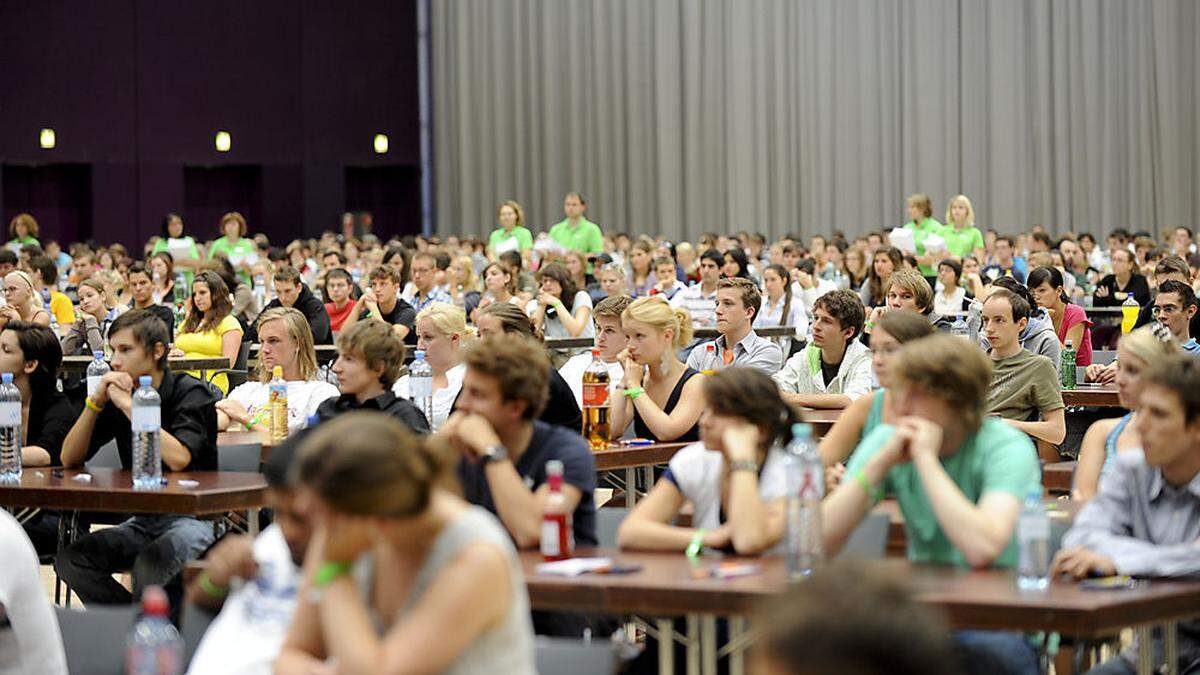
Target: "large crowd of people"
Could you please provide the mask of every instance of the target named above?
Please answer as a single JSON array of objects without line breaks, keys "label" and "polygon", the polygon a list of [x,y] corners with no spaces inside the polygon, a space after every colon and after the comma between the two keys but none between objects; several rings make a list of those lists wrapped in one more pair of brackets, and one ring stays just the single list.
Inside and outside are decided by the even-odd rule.
[{"label": "large crowd of people", "polygon": [[[786,531],[784,449],[804,408],[843,411],[819,443],[828,488],[821,512],[826,552],[836,553],[877,501],[893,496],[904,518],[909,560],[963,568],[1013,567],[1017,519],[1028,494],[1041,491],[1040,463],[1078,458],[1073,499],[1083,505],[1053,564],[1056,574],[1187,576],[1200,568],[1200,346],[1197,336],[1200,255],[1191,229],[1090,232],[1040,226],[1003,231],[979,226],[969,197],[952,195],[940,223],[930,197],[917,193],[898,205],[897,226],[851,235],[827,227],[771,240],[753,231],[704,233],[688,243],[597,226],[581,193],[564,196],[564,220],[535,234],[519,202],[503,201],[488,238],[324,232],[319,238],[271,242],[236,212],[198,228],[174,213],[142,248],[42,239],[35,214],[16,215],[0,258],[0,370],[12,373],[24,405],[23,461],[27,467],[81,467],[113,441],[122,467],[131,467],[131,398],[139,377],[149,375],[162,400],[161,452],[165,472],[217,469],[219,431],[270,431],[269,381],[277,368],[287,384],[287,437],[265,463],[274,523],[251,541],[191,515],[135,515],[54,549],[57,514],[45,513],[23,525],[30,540],[85,605],[128,604],[154,584],[217,615],[191,663],[190,672],[318,673],[334,661],[338,672],[533,672],[533,634],[575,635],[614,627],[600,617],[531,610],[515,551],[537,547],[553,483],[572,518],[576,545],[598,546],[595,458],[582,432],[583,376],[595,353],[610,375],[611,438],[685,443],[616,532],[620,548],[680,552],[695,546],[753,556],[777,553]],[[796,636],[829,635],[835,646],[871,633],[864,624],[895,627],[897,649],[857,653],[854,672],[888,672],[889,659],[912,659],[913,672],[953,672],[951,658],[984,672],[1037,672],[1036,651],[1021,634],[938,630],[864,614],[862,630],[781,605],[762,645],[770,672],[835,672],[833,651],[794,650]],[[64,672],[47,616],[13,578],[35,565],[8,533],[0,541],[20,564],[0,571],[0,602],[19,634],[37,630],[40,638],[18,641],[14,658],[41,672]],[[1125,415],[1108,419],[1072,417],[1063,402],[1064,374],[1077,369],[1079,382],[1115,383]],[[895,589],[876,580],[850,592],[846,581],[822,576],[804,594],[833,601],[859,595],[906,616],[925,617]],[[64,356],[103,353],[113,369],[95,384],[57,373]],[[419,349],[432,372],[431,406],[423,409],[404,364]],[[208,377],[167,367],[172,356],[228,360]],[[1200,642],[1180,634],[1180,669],[1200,666]],[[1105,673],[1134,672],[1132,663],[1120,656],[1098,668]],[[183,590],[181,572],[199,558],[205,570]],[[337,350],[328,366],[316,355],[323,344]],[[546,467],[561,468],[561,491]]]}]

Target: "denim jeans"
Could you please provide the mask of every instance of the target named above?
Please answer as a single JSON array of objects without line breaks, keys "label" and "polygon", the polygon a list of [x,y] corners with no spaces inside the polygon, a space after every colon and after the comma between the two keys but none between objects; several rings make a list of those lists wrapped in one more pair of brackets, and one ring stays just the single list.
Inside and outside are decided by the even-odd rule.
[{"label": "denim jeans", "polygon": [[955,652],[959,657],[963,667],[963,672],[996,675],[1036,675],[1040,672],[1037,654],[1022,634],[1013,632],[969,630],[961,630],[953,633],[952,644]]},{"label": "denim jeans", "polygon": [[[118,525],[97,531],[82,537],[58,553],[55,560],[55,570],[85,604],[128,604],[141,596],[142,589],[151,585],[164,586],[183,569],[187,562],[196,558],[214,541],[214,524],[191,516],[169,515],[134,516]],[[112,578],[112,573],[132,571],[133,595]]]}]

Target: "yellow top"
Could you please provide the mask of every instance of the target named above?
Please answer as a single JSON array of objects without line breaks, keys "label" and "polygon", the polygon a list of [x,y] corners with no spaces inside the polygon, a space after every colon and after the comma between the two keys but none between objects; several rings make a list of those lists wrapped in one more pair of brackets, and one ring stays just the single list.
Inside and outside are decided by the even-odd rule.
[{"label": "yellow top", "polygon": [[[241,325],[235,317],[229,315],[222,319],[216,328],[201,332],[176,332],[174,347],[184,352],[185,357],[214,358],[223,356],[222,345],[222,339],[225,333],[232,331],[242,332]],[[210,381],[224,393],[228,393],[229,384],[226,374],[218,374]],[[192,376],[200,378],[200,371],[186,371]]]},{"label": "yellow top", "polygon": [[76,322],[76,315],[72,304],[69,298],[63,293],[56,291],[51,291],[50,298],[50,302],[51,310],[60,326],[68,326]]}]

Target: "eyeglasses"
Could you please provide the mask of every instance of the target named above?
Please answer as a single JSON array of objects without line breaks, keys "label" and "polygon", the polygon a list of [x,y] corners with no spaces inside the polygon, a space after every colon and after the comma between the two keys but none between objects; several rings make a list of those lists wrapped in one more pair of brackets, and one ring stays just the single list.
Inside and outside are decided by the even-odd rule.
[{"label": "eyeglasses", "polygon": [[1170,304],[1153,306],[1151,310],[1153,314],[1172,313],[1179,312],[1181,308],[1178,306]]}]

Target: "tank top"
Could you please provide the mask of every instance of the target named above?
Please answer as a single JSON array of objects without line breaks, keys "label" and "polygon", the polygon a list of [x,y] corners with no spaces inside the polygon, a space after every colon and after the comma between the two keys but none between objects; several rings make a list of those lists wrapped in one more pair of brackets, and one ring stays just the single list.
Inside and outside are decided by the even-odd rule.
[{"label": "tank top", "polygon": [[[490,543],[502,549],[507,563],[510,586],[510,601],[507,613],[501,621],[476,638],[443,673],[458,675],[502,673],[535,674],[533,633],[528,596],[522,571],[509,535],[489,512],[477,506],[472,506],[455,520],[444,527],[435,540],[413,583],[407,600],[396,614],[397,623],[409,613],[436,579],[441,570],[467,546],[479,542]],[[374,628],[382,637],[389,627],[370,606],[373,581],[373,558],[368,552],[354,566],[354,577],[368,608]]]},{"label": "tank top", "polygon": [[1117,454],[1119,437],[1132,417],[1134,413],[1129,413],[1122,417],[1106,437],[1105,444],[1105,461],[1102,467],[1101,476],[1106,471],[1110,464]]},{"label": "tank top", "polygon": [[[668,415],[674,410],[678,403],[685,385],[689,379],[700,374],[696,369],[686,368],[670,394],[663,410]],[[638,438],[642,438],[661,441],[647,428],[635,406],[633,424]],[[700,440],[698,420],[686,433],[668,442],[695,442]]]},{"label": "tank top", "polygon": [[876,428],[883,423],[883,413],[886,389],[881,389],[873,393],[872,402],[859,439],[864,438],[868,435]]}]

